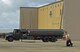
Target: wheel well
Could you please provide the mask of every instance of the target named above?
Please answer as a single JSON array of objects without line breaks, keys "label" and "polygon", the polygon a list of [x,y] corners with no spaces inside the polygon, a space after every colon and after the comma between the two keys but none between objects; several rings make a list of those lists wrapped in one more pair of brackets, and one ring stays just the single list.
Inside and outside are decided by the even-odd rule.
[{"label": "wheel well", "polygon": [[12,37],[13,39],[13,36],[10,36],[6,37],[6,39],[7,41],[9,37]]}]

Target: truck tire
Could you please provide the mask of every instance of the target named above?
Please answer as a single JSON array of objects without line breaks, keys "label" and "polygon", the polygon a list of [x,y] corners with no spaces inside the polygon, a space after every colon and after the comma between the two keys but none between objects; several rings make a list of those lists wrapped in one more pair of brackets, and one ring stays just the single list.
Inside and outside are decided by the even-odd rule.
[{"label": "truck tire", "polygon": [[50,41],[52,42],[56,42],[57,40],[57,38],[56,37],[52,37]]},{"label": "truck tire", "polygon": [[41,40],[44,42],[48,42],[49,41],[48,37],[45,37]]},{"label": "truck tire", "polygon": [[8,41],[11,42],[13,42],[13,37],[8,37]]}]

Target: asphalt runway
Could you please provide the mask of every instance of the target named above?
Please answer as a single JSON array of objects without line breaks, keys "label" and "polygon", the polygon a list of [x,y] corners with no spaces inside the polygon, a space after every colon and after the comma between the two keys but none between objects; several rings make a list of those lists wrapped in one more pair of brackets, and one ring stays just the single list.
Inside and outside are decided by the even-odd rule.
[{"label": "asphalt runway", "polygon": [[3,39],[0,39],[0,52],[80,52],[80,41],[73,41],[74,45],[73,47],[66,47],[65,45],[65,41],[60,40],[54,43],[55,42],[43,42],[40,40],[23,40],[22,42],[20,41],[9,42]]}]

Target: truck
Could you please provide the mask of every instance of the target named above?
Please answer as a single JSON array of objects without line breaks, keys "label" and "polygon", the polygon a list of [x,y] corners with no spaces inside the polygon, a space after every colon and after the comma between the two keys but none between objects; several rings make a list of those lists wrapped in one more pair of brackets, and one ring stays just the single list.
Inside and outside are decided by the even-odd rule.
[{"label": "truck", "polygon": [[31,40],[42,40],[44,42],[55,42],[59,39],[62,39],[63,38],[64,30],[62,29],[14,29],[13,32],[8,33],[5,37],[5,39],[9,41],[9,42],[13,42],[13,40],[24,40],[22,39]]}]

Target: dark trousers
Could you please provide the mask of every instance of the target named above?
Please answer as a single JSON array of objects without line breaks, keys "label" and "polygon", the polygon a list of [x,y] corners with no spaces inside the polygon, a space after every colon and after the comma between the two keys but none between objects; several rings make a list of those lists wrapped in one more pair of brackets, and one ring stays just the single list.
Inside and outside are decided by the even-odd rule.
[{"label": "dark trousers", "polygon": [[70,39],[66,41],[66,46],[71,46],[72,48],[73,44],[73,42],[72,44],[71,39]]}]

